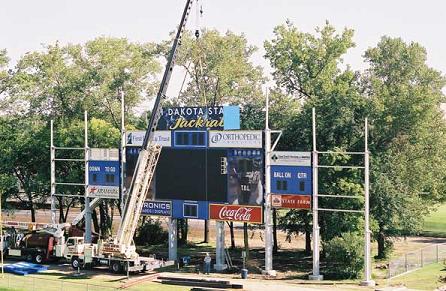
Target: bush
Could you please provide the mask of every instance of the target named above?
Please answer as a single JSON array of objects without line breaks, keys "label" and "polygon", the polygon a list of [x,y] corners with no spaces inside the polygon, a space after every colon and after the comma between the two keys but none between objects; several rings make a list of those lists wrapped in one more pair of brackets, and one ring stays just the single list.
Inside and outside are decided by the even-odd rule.
[{"label": "bush", "polygon": [[137,232],[135,238],[135,245],[153,245],[166,243],[168,239],[168,232],[162,228],[160,220],[155,220],[150,218],[144,222],[138,227]]},{"label": "bush", "polygon": [[349,279],[358,278],[364,266],[364,260],[363,237],[355,233],[343,233],[340,237],[336,237],[325,243],[322,244],[326,259],[327,267],[326,277],[329,277],[339,279]]}]

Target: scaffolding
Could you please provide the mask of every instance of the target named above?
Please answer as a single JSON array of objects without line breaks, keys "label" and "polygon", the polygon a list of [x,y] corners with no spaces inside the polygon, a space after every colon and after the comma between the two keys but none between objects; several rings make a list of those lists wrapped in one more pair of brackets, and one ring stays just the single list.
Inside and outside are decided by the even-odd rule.
[{"label": "scaffolding", "polygon": [[[61,201],[65,198],[84,198],[85,204],[85,242],[91,242],[91,211],[87,188],[89,183],[88,169],[89,163],[90,149],[88,145],[88,115],[86,110],[84,113],[84,147],[70,147],[54,146],[54,121],[51,119],[50,126],[50,142],[51,178],[51,187],[50,191],[51,209],[51,224],[57,224],[56,217],[57,210],[56,205],[56,198],[61,196]],[[64,182],[56,181],[56,162],[60,161],[76,163],[83,163],[84,167],[84,182]],[[77,186],[84,187],[84,195],[78,194],[57,193],[57,185],[66,186]],[[83,158],[56,158],[56,150],[63,151],[83,151]]]},{"label": "scaffolding", "polygon": [[[370,153],[368,147],[368,121],[365,117],[364,126],[364,152],[344,151],[318,151],[316,144],[316,112],[314,107],[312,110],[312,141],[313,145],[312,158],[313,182],[313,272],[308,278],[312,280],[321,280],[324,278],[320,273],[320,231],[318,215],[320,211],[335,212],[356,213],[363,214],[365,222],[364,225],[364,279],[360,284],[366,286],[374,286],[375,282],[371,278],[370,236],[371,232],[369,226],[369,163]],[[363,186],[364,192],[364,197],[349,195],[342,195],[322,194],[318,192],[318,168],[351,169],[364,170],[364,182]],[[364,209],[346,209],[324,208],[319,208],[319,197],[324,198],[355,199],[360,199],[364,198]],[[364,165],[323,165],[319,164],[319,156],[328,154],[333,155],[347,155],[351,156],[360,155],[364,157]]]}]

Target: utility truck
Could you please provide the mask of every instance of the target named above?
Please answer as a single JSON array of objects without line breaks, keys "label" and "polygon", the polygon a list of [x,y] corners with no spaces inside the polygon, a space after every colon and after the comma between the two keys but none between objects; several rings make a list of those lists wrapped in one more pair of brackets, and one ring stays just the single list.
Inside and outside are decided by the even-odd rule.
[{"label": "utility truck", "polygon": [[[70,224],[47,225],[32,223],[28,223],[7,221],[3,223],[9,230],[4,238],[4,251],[7,257],[30,261],[37,263],[56,261],[64,257],[65,243],[65,231],[69,228]],[[24,228],[28,230],[23,233]]]},{"label": "utility truck", "polygon": [[[178,48],[181,43],[181,38],[185,29],[186,23],[191,10],[193,0],[187,0],[178,29],[167,62],[163,77],[155,101],[151,116],[141,150],[136,165],[133,179],[130,185],[117,235],[111,239],[106,241],[99,241],[97,244],[85,243],[83,237],[69,237],[66,242],[64,253],[64,257],[71,261],[72,267],[76,269],[81,266],[90,266],[107,265],[113,272],[130,271],[142,271],[151,269],[163,263],[152,258],[140,257],[136,250],[133,239],[141,213],[142,207],[151,183],[161,150],[161,146],[152,142],[155,130],[162,111],[161,104],[162,100],[165,99],[167,89],[174,66]],[[91,201],[90,205],[97,203],[98,199]]]}]

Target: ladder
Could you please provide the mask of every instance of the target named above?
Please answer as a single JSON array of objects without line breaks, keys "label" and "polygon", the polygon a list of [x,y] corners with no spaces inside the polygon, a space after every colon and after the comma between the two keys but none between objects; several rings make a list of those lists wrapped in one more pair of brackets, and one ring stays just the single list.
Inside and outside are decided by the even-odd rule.
[{"label": "ladder", "polygon": [[136,176],[133,177],[132,185],[129,192],[130,194],[124,208],[124,212],[128,217],[124,216],[122,220],[115,240],[117,244],[123,245],[128,247],[132,242],[134,233],[135,233],[141,210],[152,180],[158,160],[161,150],[161,146],[153,143],[149,148],[149,150],[142,150],[139,157],[137,168],[144,169],[138,172]]},{"label": "ladder", "polygon": [[129,192],[129,196],[124,209],[124,214],[120,223],[117,234],[113,241],[104,244],[104,253],[111,253],[116,256],[123,256],[126,258],[133,258],[137,256],[135,247],[133,243],[133,237],[135,233],[142,208],[152,180],[161,150],[161,146],[157,144],[151,144],[147,150],[141,150],[136,167],[140,169],[136,175],[133,178]]}]

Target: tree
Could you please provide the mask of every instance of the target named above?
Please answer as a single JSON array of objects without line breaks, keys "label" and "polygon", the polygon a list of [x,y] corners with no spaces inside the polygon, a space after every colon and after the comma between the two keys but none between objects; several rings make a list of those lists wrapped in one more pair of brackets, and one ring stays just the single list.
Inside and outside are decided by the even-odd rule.
[{"label": "tree", "polygon": [[274,69],[272,74],[276,82],[277,86],[292,96],[304,99],[317,96],[321,97],[331,92],[334,79],[333,77],[339,74],[340,70],[338,64],[342,61],[341,57],[350,48],[355,47],[352,39],[354,30],[346,29],[339,36],[333,26],[327,24],[322,28],[316,28],[317,37],[316,35],[301,32],[288,20],[285,25],[279,25],[274,30],[274,38],[270,41],[265,41],[266,58],[270,61],[271,67]]},{"label": "tree", "polygon": [[46,124],[38,120],[29,121],[18,118],[8,118],[3,116],[0,121],[0,131],[2,138],[0,142],[0,188],[5,191],[6,197],[11,197],[18,200],[22,209],[30,210],[31,214],[31,221],[36,222],[36,209],[44,203],[49,191],[49,165],[48,154],[49,130]]},{"label": "tree", "polygon": [[197,40],[189,31],[183,35],[182,42],[182,48],[179,52],[177,62],[186,72],[184,91],[180,92],[179,100],[181,104],[192,105],[207,105],[211,106],[216,105],[222,105],[227,103],[234,104],[249,104],[262,99],[261,85],[264,83],[265,79],[261,68],[252,64],[250,58],[257,48],[249,45],[244,35],[238,35],[228,31],[226,34],[222,35],[216,30],[204,30]]},{"label": "tree", "polygon": [[130,43],[126,39],[108,38],[101,37],[88,42],[83,45],[72,45],[60,46],[58,43],[46,46],[44,52],[31,52],[22,57],[18,62],[13,72],[12,83],[9,95],[11,102],[21,102],[21,113],[56,119],[74,119],[79,118],[84,110],[89,110],[90,116],[100,118],[113,123],[118,127],[119,123],[120,101],[119,91],[123,90],[126,96],[125,100],[127,114],[144,99],[152,95],[156,76],[160,69],[160,65],[156,58],[158,54],[157,46],[151,43],[141,44]]},{"label": "tree", "polygon": [[[322,150],[355,150],[362,147],[362,126],[366,108],[366,101],[360,94],[359,73],[351,71],[348,67],[342,70],[339,65],[342,61],[341,57],[353,46],[353,30],[346,29],[339,35],[328,22],[323,28],[316,28],[316,35],[300,32],[291,22],[275,27],[273,40],[265,42],[266,57],[270,62],[279,92],[289,97],[278,100],[288,100],[283,107],[289,107],[288,103],[298,103],[292,114],[286,114],[280,126],[286,130],[277,149],[310,151],[312,147],[311,128],[311,111],[314,106],[317,113],[318,133],[317,147]],[[320,169],[319,185],[321,193],[339,194],[357,196],[363,195],[361,188],[361,176],[353,171],[341,171],[336,169],[326,170]],[[322,239],[328,240],[343,233],[358,230],[360,218],[351,214],[335,213],[321,213],[320,223]],[[293,234],[306,233],[306,252],[310,251],[311,214],[306,211],[290,210],[280,221],[280,227],[287,232],[289,239]],[[321,157],[320,162],[327,165],[343,165],[354,162],[346,156],[333,156]],[[358,201],[342,201],[336,199],[337,208],[356,209],[360,207]],[[329,206],[335,202],[329,199],[321,200],[320,207]]]},{"label": "tree", "polygon": [[364,91],[371,104],[370,113],[372,120],[370,149],[372,153],[372,182],[371,208],[372,214],[378,225],[376,236],[378,243],[378,257],[384,257],[391,243],[390,237],[415,233],[420,230],[424,215],[428,213],[436,203],[445,199],[445,172],[446,162],[445,141],[446,127],[439,108],[440,102],[444,101],[445,97],[442,90],[446,84],[446,79],[437,71],[429,67],[426,63],[427,54],[425,49],[417,43],[406,43],[398,38],[383,37],[376,47],[366,51],[365,58],[370,66],[364,78]]},{"label": "tree", "polygon": [[7,82],[9,79],[9,74],[7,70],[9,59],[7,56],[7,51],[5,50],[0,50],[0,97],[6,90],[6,86]]},{"label": "tree", "polygon": [[[23,173],[26,177],[15,177],[24,181],[21,186],[30,198],[32,194],[34,201],[46,200],[49,191],[49,163],[48,159],[49,145],[49,119],[53,119],[62,132],[66,139],[57,140],[58,145],[70,144],[83,147],[83,123],[79,120],[83,115],[83,110],[88,110],[90,119],[90,146],[118,146],[120,103],[119,90],[125,91],[125,108],[127,116],[131,116],[130,121],[139,120],[130,113],[141,101],[150,97],[153,91],[156,77],[160,67],[157,57],[159,53],[158,46],[150,43],[142,44],[131,43],[124,39],[101,37],[81,45],[71,45],[61,46],[57,43],[52,45],[45,46],[43,51],[28,53],[21,58],[15,67],[8,72],[6,91],[3,92],[2,109],[4,113],[4,130],[10,132],[11,140],[0,140],[0,146],[13,152],[22,151],[22,156],[11,157],[9,164],[5,164],[0,174],[10,175],[7,166],[21,168],[15,175]],[[60,172],[66,180],[76,181],[83,177],[83,170],[78,166],[60,164]],[[79,201],[75,199],[64,201],[60,200],[60,220],[65,221],[70,206]],[[110,205],[106,202],[100,207],[101,221],[109,220]],[[6,61],[6,53],[2,51],[0,55],[0,82],[2,87],[5,77],[3,67]],[[24,133],[33,138],[26,146],[22,144]],[[60,190],[76,193],[83,189],[68,189],[61,186]],[[36,182],[45,183],[45,187],[36,191]],[[12,126],[19,119],[19,127]],[[31,212],[36,207],[31,204]],[[66,206],[65,214],[61,206]],[[25,153],[31,156],[25,158]]]}]

